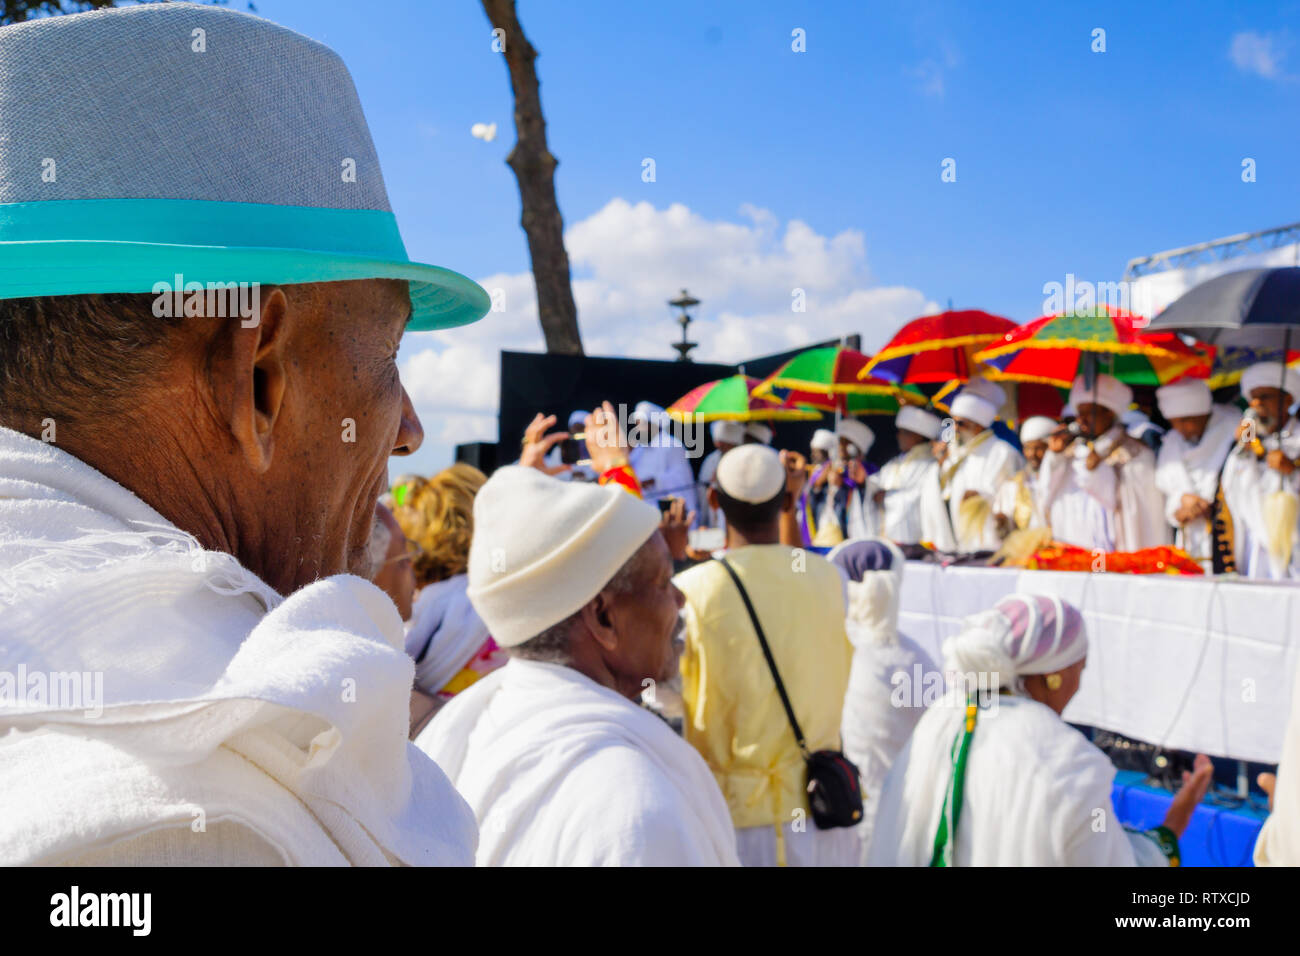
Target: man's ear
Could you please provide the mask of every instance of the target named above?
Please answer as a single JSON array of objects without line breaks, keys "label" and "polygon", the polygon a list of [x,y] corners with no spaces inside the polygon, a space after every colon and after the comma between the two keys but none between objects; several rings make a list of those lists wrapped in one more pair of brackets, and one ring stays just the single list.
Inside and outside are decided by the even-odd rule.
[{"label": "man's ear", "polygon": [[231,390],[229,429],[251,470],[261,475],[270,468],[274,450],[274,429],[281,411],[286,390],[288,361],[284,349],[291,308],[282,289],[275,288],[263,296],[258,323],[250,328],[238,322],[231,322],[232,344],[228,386]]},{"label": "man's ear", "polygon": [[617,647],[618,642],[612,618],[612,606],[608,592],[603,591],[581,609],[581,618],[586,628],[598,644],[607,652],[613,652]]}]

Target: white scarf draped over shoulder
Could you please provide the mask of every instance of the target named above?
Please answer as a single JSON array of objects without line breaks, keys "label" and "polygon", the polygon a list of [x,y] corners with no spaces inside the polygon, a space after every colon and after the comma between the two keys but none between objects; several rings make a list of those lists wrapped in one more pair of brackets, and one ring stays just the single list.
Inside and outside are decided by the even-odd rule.
[{"label": "white scarf draped over shoulder", "polygon": [[656,716],[570,667],[515,658],[453,698],[415,740],[444,769],[474,810],[480,829],[478,865],[656,865],[738,865],[734,833],[729,813],[715,779],[698,753]]},{"label": "white scarf draped over shoulder", "polygon": [[[45,675],[48,691],[41,696],[18,684],[0,699],[0,777],[23,784],[0,787],[0,863],[69,862],[161,832],[201,834],[215,823],[233,823],[259,841],[255,857],[305,865],[471,864],[476,838],[471,812],[440,770],[406,741],[413,666],[402,650],[402,625],[390,600],[370,583],[348,574],[319,580],[284,599],[228,554],[206,551],[126,489],[57,448],[0,427],[0,675]],[[81,698],[54,690],[80,685]]]}]

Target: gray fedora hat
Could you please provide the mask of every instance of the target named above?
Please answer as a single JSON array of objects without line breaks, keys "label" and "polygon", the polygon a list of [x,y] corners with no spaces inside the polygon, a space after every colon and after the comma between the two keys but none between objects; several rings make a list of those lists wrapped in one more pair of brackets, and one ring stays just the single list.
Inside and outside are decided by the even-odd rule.
[{"label": "gray fedora hat", "polygon": [[168,2],[39,19],[0,29],[0,298],[119,292],[158,292],[182,275],[185,283],[242,282],[273,284],[389,278],[409,281],[415,330],[443,328],[475,321],[488,312],[490,300],[478,284],[451,270],[409,261],[389,203],[375,150],[350,74],[333,50],[249,13],[187,3]]}]

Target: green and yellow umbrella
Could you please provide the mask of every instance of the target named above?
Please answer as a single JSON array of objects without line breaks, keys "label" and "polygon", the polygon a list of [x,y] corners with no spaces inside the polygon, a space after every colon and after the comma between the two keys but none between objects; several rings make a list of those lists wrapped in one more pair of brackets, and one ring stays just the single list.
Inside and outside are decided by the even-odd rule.
[{"label": "green and yellow umbrella", "polygon": [[773,421],[816,420],[821,417],[818,411],[773,397],[756,395],[752,392],[760,383],[758,379],[738,374],[698,386],[668,406],[666,412],[672,419],[683,422],[709,422],[721,420],[745,421]]}]

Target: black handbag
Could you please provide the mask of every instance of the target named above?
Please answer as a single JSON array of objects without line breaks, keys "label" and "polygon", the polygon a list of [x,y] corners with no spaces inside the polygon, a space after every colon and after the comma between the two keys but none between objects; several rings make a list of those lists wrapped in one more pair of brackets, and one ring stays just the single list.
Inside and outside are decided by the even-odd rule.
[{"label": "black handbag", "polygon": [[841,752],[836,750],[822,750],[810,753],[756,613],[748,594],[735,571],[725,558],[718,558],[736,585],[759,641],[806,767],[806,786],[814,824],[820,829],[855,826],[862,820],[863,804],[858,768]]}]

